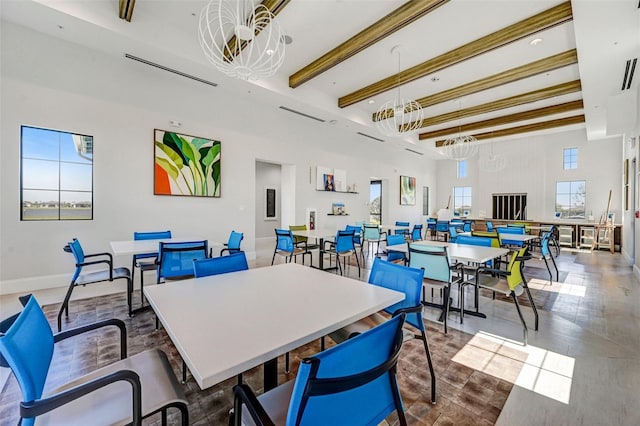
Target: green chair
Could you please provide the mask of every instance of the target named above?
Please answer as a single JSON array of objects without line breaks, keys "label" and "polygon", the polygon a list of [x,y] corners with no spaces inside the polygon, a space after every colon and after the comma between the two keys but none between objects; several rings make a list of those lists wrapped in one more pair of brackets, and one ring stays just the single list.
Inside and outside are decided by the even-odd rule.
[{"label": "green chair", "polygon": [[[294,243],[297,246],[304,246],[308,250],[316,249],[320,247],[316,244],[309,244],[308,237],[303,236],[299,236],[293,235]],[[308,231],[306,223],[305,225],[290,225],[289,228],[290,231]]]}]

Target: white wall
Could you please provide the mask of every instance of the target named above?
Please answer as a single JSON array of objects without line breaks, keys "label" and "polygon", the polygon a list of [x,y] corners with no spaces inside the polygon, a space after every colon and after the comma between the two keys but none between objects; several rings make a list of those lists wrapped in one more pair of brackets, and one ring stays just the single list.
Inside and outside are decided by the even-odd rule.
[{"label": "white wall", "polygon": [[[387,143],[371,142],[351,132],[296,116],[272,106],[262,105],[248,94],[243,96],[225,91],[225,81],[215,88],[134,62],[46,36],[4,21],[1,26],[0,136],[0,293],[4,294],[44,287],[67,285],[73,268],[72,257],[61,249],[73,237],[79,238],[87,252],[109,251],[109,241],[131,239],[133,231],[171,229],[175,235],[197,236],[224,243],[232,229],[245,233],[243,247],[251,257],[255,246],[255,229],[256,206],[255,159],[289,165],[295,172],[295,223],[303,223],[306,207],[318,208],[318,226],[338,226],[367,217],[368,179],[373,176],[389,179],[389,215],[413,221],[421,220],[421,203],[410,206],[398,206],[399,175],[417,176],[420,200],[422,186],[435,187],[435,163]],[[20,125],[27,125],[75,132],[94,136],[94,221],[20,222],[19,217]],[[222,144],[222,189],[220,198],[153,196],[153,128],[168,129],[170,119],[182,122],[180,132],[220,140]],[[357,183],[361,194],[334,194],[315,191],[309,174],[318,164],[346,170],[348,179]],[[352,215],[342,218],[327,216],[333,200],[344,202]],[[116,259],[118,265],[130,266],[130,259]],[[181,64],[169,64],[178,69]]]},{"label": "white wall", "polygon": [[[492,216],[492,193],[527,193],[527,219],[538,220],[553,220],[555,209],[555,187],[557,181],[572,180],[586,180],[586,210],[589,215],[592,211],[596,220],[606,211],[609,190],[613,190],[612,194],[611,209],[616,215],[616,222],[620,223],[622,216],[622,137],[614,137],[603,140],[587,141],[584,128],[555,134],[533,136],[505,142],[495,142],[494,153],[503,155],[507,161],[507,167],[498,173],[484,172],[479,169],[478,160],[489,154],[491,148],[489,144],[481,145],[479,154],[468,161],[468,177],[464,179],[457,179],[456,161],[442,160],[437,163],[437,176],[438,188],[437,205],[431,206],[432,211],[445,207],[454,186],[472,186],[472,216],[476,216],[480,210],[485,210],[488,218]],[[578,168],[573,170],[563,170],[563,148],[578,147]]]}]

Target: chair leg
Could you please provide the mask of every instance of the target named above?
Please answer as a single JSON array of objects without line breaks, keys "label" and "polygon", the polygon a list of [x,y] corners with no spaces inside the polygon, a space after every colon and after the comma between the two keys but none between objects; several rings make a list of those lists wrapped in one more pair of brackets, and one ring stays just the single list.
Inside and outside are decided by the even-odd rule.
[{"label": "chair leg", "polygon": [[73,282],[71,282],[64,299],[57,317],[57,321],[58,331],[59,333],[61,330],[61,318],[64,310],[65,312],[66,310],[66,318],[68,318],[68,305],[74,286],[75,286]]},{"label": "chair leg", "polygon": [[285,368],[284,372],[288,374],[290,371],[290,353],[288,352],[286,352],[285,357]]},{"label": "chair leg", "polygon": [[443,306],[444,317],[443,319],[444,333],[446,334],[448,333],[447,320],[449,312],[450,298],[450,284],[444,287]]},{"label": "chair leg", "polygon": [[161,422],[162,426],[166,426],[167,424],[167,411],[166,407],[161,410]]},{"label": "chair leg", "polygon": [[358,275],[359,279],[361,277],[361,273],[359,261],[357,254],[358,253],[354,251],[355,256],[358,269]]},{"label": "chair leg", "polygon": [[128,312],[128,316],[133,318],[132,302],[133,284],[133,280],[132,282],[131,278],[127,278],[127,294]]},{"label": "chair leg", "polygon": [[395,406],[398,417],[399,423],[402,426],[406,426],[407,424],[406,417],[404,412],[404,408],[401,400],[399,388],[397,382],[397,366],[396,366],[388,372],[393,395],[394,401]]},{"label": "chair leg", "polygon": [[338,255],[336,252],[336,264],[337,264],[340,275],[344,275],[343,274],[342,263],[341,265],[340,260]]},{"label": "chair leg", "polygon": [[182,384],[185,384],[187,380],[187,366],[185,361],[183,359],[182,364]]},{"label": "chair leg", "polygon": [[426,334],[424,330],[421,331],[421,336],[415,336],[422,340],[424,346],[428,364],[431,376],[431,400],[432,404],[436,404],[436,380],[435,373],[427,340]]},{"label": "chair leg", "polygon": [[556,263],[553,257],[554,256],[551,256],[551,260],[556,271],[556,281],[559,282],[559,271]]},{"label": "chair leg", "polygon": [[524,345],[526,346],[528,343],[528,329],[519,304],[517,297],[513,291],[512,290],[511,294],[519,316],[523,326],[523,331]]},{"label": "chair leg", "polygon": [[545,265],[548,271],[550,283],[551,285],[553,281],[553,276],[547,259],[545,258],[547,257],[543,257],[543,259],[545,263]]},{"label": "chair leg", "polygon": [[276,252],[275,250],[272,258],[271,266],[272,265],[273,265],[275,260]]}]

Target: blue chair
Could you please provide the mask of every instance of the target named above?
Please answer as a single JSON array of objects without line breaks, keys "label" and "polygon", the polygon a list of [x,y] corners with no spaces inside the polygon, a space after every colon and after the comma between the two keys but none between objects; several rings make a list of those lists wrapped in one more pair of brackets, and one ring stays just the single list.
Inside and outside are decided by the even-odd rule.
[{"label": "blue chair", "polygon": [[[141,301],[144,305],[144,294],[143,290],[144,284],[144,272],[157,270],[157,266],[158,252],[150,252],[148,253],[134,254],[132,258],[131,279],[134,283],[134,276],[136,267],[140,269],[140,281]],[[134,232],[133,236],[135,240],[148,240],[171,239],[172,237],[171,231],[156,231],[152,232]]]},{"label": "blue chair", "polygon": [[[183,425],[189,425],[187,399],[180,384],[173,373],[171,365],[165,353],[157,349],[149,350],[127,358],[127,338],[124,321],[111,319],[54,334],[35,297],[30,296],[21,313],[2,322],[2,329],[7,331],[0,335],[0,365],[10,367],[20,387],[23,400],[20,404],[21,426],[31,426],[35,424],[88,425],[98,422],[102,424],[142,424],[142,419],[159,412],[166,418],[168,408],[174,407],[180,409]],[[117,326],[120,331],[120,352],[121,360],[78,378],[56,389],[47,389],[46,397],[43,394],[56,342],[107,326]]]},{"label": "blue chair", "polygon": [[353,239],[356,249],[360,249],[361,258],[362,258],[364,265],[365,260],[363,252],[362,230],[362,226],[356,225],[355,226],[351,225],[346,225],[345,230],[348,231],[353,231],[354,233],[354,237]]},{"label": "blue chair", "polygon": [[423,239],[422,233],[423,225],[421,224],[415,224],[412,230],[410,235],[410,239],[413,241],[419,241]]},{"label": "blue chair", "polygon": [[379,225],[375,224],[369,224],[365,223],[363,226],[363,241],[367,243],[368,251],[370,253],[370,244],[375,242],[376,246],[376,250],[374,254],[375,255],[379,254],[379,246],[382,239],[382,235],[386,236],[386,232],[381,232]]},{"label": "blue chair", "polygon": [[458,235],[458,228],[452,225],[450,225],[448,229],[449,234],[448,239],[449,242],[452,243],[456,243]]},{"label": "blue chair", "polygon": [[377,425],[395,410],[401,425],[407,425],[396,376],[397,364],[403,338],[402,327],[405,315],[400,314],[376,327],[302,361],[295,379],[257,397],[248,385],[238,385],[234,387],[234,406],[231,424],[238,426],[246,424],[267,425],[281,424],[292,425]]},{"label": "blue chair", "polygon": [[523,246],[523,242],[518,240],[509,240],[508,235],[525,235],[525,230],[524,226],[511,227],[507,226],[508,227],[499,227],[495,229],[497,229],[499,242],[501,247],[512,248],[519,248]]},{"label": "blue chair", "polygon": [[176,280],[194,277],[193,263],[195,260],[206,259],[209,252],[208,243],[205,239],[201,241],[181,242],[160,242],[158,251],[159,255],[157,274],[157,284],[164,280]]},{"label": "blue chair", "polygon": [[394,235],[387,235],[386,243],[387,247],[385,250],[386,260],[392,262],[396,261],[401,260],[403,264],[406,264],[407,258],[404,252],[389,250],[388,247],[392,245],[407,244],[404,235],[400,234],[396,234]]},{"label": "blue chair", "polygon": [[396,221],[395,224],[396,227],[401,227],[399,230],[398,228],[394,229],[394,234],[399,235],[408,236],[410,233],[410,223],[408,222],[400,221]]},{"label": "blue chair", "polygon": [[[103,253],[85,254],[78,239],[74,238],[73,241],[68,243],[62,250],[73,254],[75,261],[75,271],[73,275],[68,289],[57,316],[57,321],[58,331],[61,331],[62,317],[64,311],[67,319],[69,315],[68,306],[71,295],[75,287],[102,282],[123,279],[127,280],[127,299],[129,316],[132,316],[132,300],[133,286],[129,269],[124,267],[113,268],[113,258],[111,254],[107,252]],[[82,274],[84,266],[106,264],[108,269],[93,271]]]},{"label": "blue chair", "polygon": [[[435,404],[436,386],[435,374],[427,339],[425,326],[422,314],[421,290],[423,286],[424,270],[412,268],[375,258],[368,281],[369,283],[405,293],[404,300],[384,309],[383,312],[394,316],[400,313],[406,313],[406,323],[418,330],[420,334],[415,334],[413,330],[405,330],[404,340],[420,339],[423,343],[428,366],[431,376],[431,401]],[[388,320],[385,315],[377,313],[329,334],[332,339],[337,343],[343,342],[351,336],[371,328],[371,324],[380,324]]]},{"label": "blue chair", "polygon": [[494,230],[494,227],[492,221],[485,221],[485,223],[487,230],[488,231],[490,232]]},{"label": "blue chair", "polygon": [[[432,298],[433,296],[433,288],[438,288],[442,290],[442,303],[440,304],[426,301],[424,286],[422,289],[422,304],[426,306],[435,307],[442,310],[442,314],[440,319],[443,323],[444,333],[448,332],[447,324],[450,304],[451,285],[455,283],[460,284],[462,281],[462,265],[458,263],[452,264],[448,251],[446,247],[409,244],[409,267],[424,270],[423,285],[432,287]],[[457,271],[457,276],[452,275],[454,271]]]},{"label": "blue chair", "polygon": [[244,251],[226,256],[197,260],[193,261],[193,270],[195,278],[241,271],[249,269],[247,260]]},{"label": "blue chair", "polygon": [[344,272],[340,260],[342,257],[344,264],[344,269],[346,269],[346,259],[352,256],[355,256],[358,269],[358,276],[360,277],[361,271],[360,273],[359,257],[357,254],[354,242],[354,231],[338,230],[335,237],[335,241],[324,241],[323,253],[328,253],[331,260],[331,255],[336,255],[336,263],[342,276]]},{"label": "blue chair", "polygon": [[274,263],[276,255],[284,256],[286,263],[296,259],[298,255],[302,255],[302,263],[304,266],[305,256],[307,253],[310,257],[310,264],[312,264],[312,252],[308,250],[306,242],[295,243],[294,236],[290,230],[280,229],[275,229],[276,240],[276,244],[273,255],[271,265]]},{"label": "blue chair", "polygon": [[427,218],[427,232],[429,232],[431,239],[435,239],[436,235],[436,229],[437,221],[434,219],[429,218],[428,220]]},{"label": "blue chair", "polygon": [[550,268],[549,261],[550,260],[554,267],[556,271],[556,281],[560,280],[559,279],[559,271],[556,264],[553,256],[550,250],[550,234],[548,231],[543,237],[540,244],[540,253],[528,252],[529,255],[536,259],[544,261],[549,274],[549,278],[551,285],[553,282],[553,276]]},{"label": "blue chair", "polygon": [[[223,245],[225,246],[220,252],[220,256],[223,256],[224,252],[231,254],[238,253],[242,251],[240,247],[243,239],[243,234],[232,230],[229,237],[228,242]],[[213,257],[212,253],[210,253],[210,257]]]},{"label": "blue chair", "polygon": [[449,222],[447,221],[437,221],[436,224],[436,239],[438,240],[447,241],[449,234]]},{"label": "blue chair", "polygon": [[465,220],[463,224],[463,232],[472,232],[472,221],[468,220]]}]

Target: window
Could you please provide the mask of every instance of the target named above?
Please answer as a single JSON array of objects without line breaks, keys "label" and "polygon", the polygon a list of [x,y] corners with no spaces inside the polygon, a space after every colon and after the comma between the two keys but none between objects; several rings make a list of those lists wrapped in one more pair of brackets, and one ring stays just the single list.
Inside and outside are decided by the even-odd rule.
[{"label": "window", "polygon": [[472,187],[454,187],[454,214],[462,216],[467,216],[471,213],[472,197]]},{"label": "window", "polygon": [[492,214],[492,219],[519,220],[526,220],[527,193],[498,193],[492,195],[492,205],[493,209]]},{"label": "window", "polygon": [[93,146],[93,137],[60,131],[22,126],[21,131],[21,220],[29,221],[46,220],[91,220],[93,216],[93,182],[92,178]]},{"label": "window", "polygon": [[370,181],[370,215],[369,222],[371,223],[382,224],[382,214],[381,210],[382,200],[382,181],[378,180]]},{"label": "window", "polygon": [[559,217],[573,219],[585,219],[586,181],[582,180],[583,181],[558,181],[556,184],[556,215],[561,214]]},{"label": "window", "polygon": [[457,177],[460,178],[466,178],[467,176],[467,162],[466,160],[462,160],[457,162]]},{"label": "window", "polygon": [[577,162],[578,148],[565,148],[563,151],[563,168],[566,170],[573,169],[577,169]]}]

